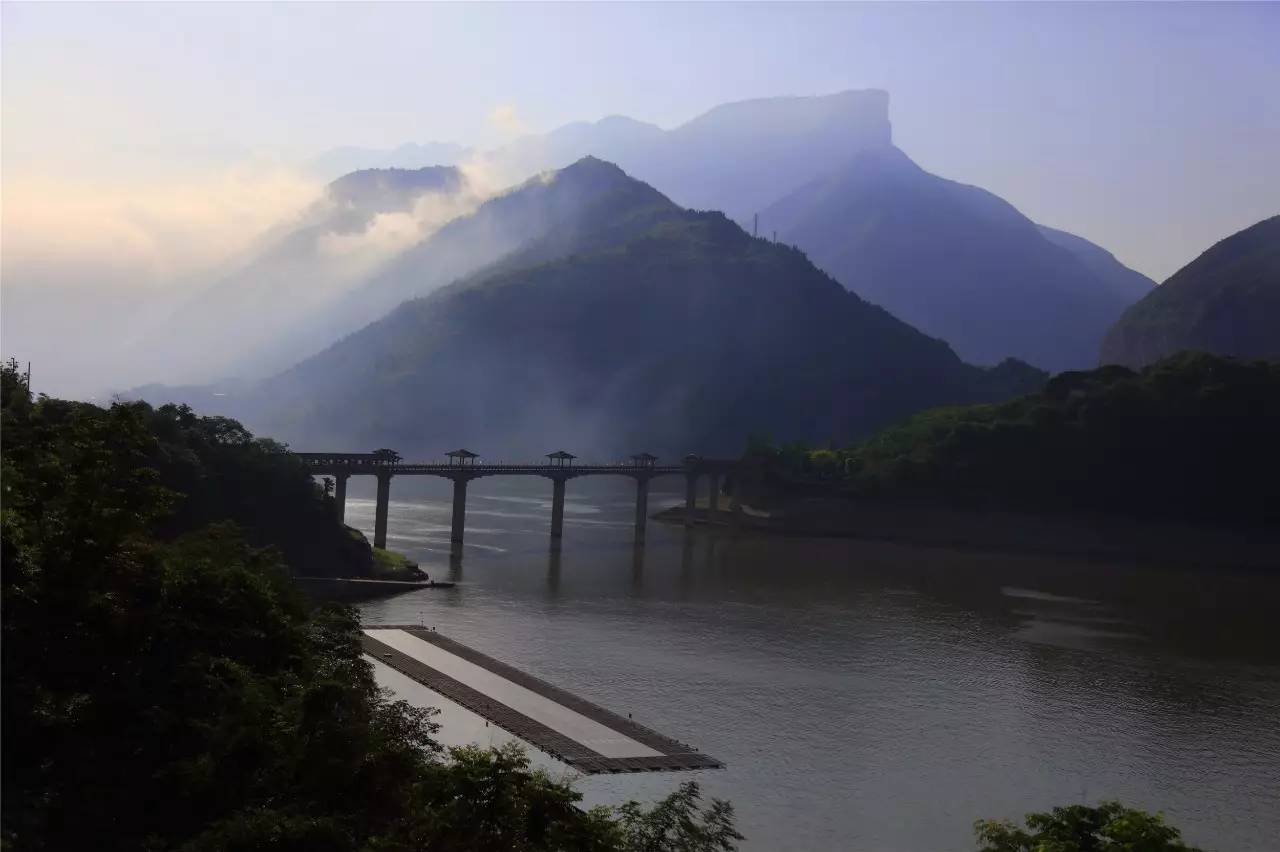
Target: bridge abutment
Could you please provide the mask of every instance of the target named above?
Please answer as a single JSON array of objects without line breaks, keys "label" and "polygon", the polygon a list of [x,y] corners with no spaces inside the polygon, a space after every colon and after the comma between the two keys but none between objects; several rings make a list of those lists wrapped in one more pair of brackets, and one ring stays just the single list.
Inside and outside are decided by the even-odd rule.
[{"label": "bridge abutment", "polygon": [[387,527],[388,519],[390,482],[393,475],[389,472],[377,472],[377,492],[375,514],[374,548],[386,549]]}]

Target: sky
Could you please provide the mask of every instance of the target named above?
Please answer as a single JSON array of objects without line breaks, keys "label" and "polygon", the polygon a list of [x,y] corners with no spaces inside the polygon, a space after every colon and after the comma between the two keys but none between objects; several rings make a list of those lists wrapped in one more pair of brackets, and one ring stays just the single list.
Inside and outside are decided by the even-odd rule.
[{"label": "sky", "polygon": [[654,4],[4,3],[0,8],[0,163],[5,289],[65,287],[81,296],[119,287],[145,294],[196,280],[320,192],[302,166],[325,150],[344,145],[390,148],[406,142],[446,141],[484,148],[574,121],[621,114],[670,128],[727,101],[778,95],[817,95],[870,86],[889,90],[896,143],[927,170],[998,193],[1036,221],[1090,238],[1159,282],[1217,240],[1280,210],[1280,4],[799,4]]}]

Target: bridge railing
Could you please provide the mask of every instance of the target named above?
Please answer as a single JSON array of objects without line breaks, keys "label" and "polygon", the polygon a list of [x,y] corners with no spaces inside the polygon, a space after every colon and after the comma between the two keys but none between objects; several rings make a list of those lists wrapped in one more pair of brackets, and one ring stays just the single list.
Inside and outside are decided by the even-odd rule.
[{"label": "bridge railing", "polygon": [[544,471],[572,472],[577,471],[607,471],[630,472],[659,470],[664,471],[684,470],[685,465],[665,465],[639,466],[629,462],[576,463],[569,466],[544,462],[490,462],[461,464],[444,462],[394,462],[383,459],[374,459],[358,456],[335,455],[312,453],[294,453],[306,465],[312,467],[344,467],[382,469],[389,469],[394,472],[431,471],[466,471],[473,470],[490,472],[505,471],[517,472]]},{"label": "bridge railing", "polygon": [[304,465],[318,469],[319,473],[360,473],[378,474],[383,472],[408,474],[417,473],[446,474],[472,471],[487,474],[565,474],[584,473],[635,475],[642,473],[663,474],[686,472],[697,475],[726,473],[738,466],[738,460],[724,459],[688,458],[677,464],[637,464],[630,460],[564,464],[548,462],[499,461],[489,462],[407,462],[391,459],[382,454],[336,453],[293,453]]}]

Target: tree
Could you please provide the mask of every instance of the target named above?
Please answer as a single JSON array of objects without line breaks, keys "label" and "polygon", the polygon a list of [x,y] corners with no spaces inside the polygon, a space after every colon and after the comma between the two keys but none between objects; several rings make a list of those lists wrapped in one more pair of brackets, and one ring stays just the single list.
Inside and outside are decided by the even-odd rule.
[{"label": "tree", "polygon": [[980,820],[974,825],[981,852],[1200,852],[1182,841],[1179,830],[1166,824],[1161,816],[1125,807],[1118,802],[1110,801],[1095,806],[1075,805],[1054,808],[1051,812],[1027,814],[1025,830],[1006,820]]},{"label": "tree", "polygon": [[[186,407],[118,403],[108,408],[45,398],[34,401],[15,364],[0,367],[0,422],[5,442],[0,479],[0,648],[3,689],[0,845],[6,850],[183,850],[266,849],[304,852],[416,852],[420,850],[624,850],[622,827],[610,810],[581,811],[579,792],[532,769],[519,749],[441,751],[432,711],[393,700],[379,689],[361,648],[359,619],[351,608],[310,608],[290,582],[291,534],[323,536],[338,527],[309,474],[275,443],[255,438],[233,421],[199,417]],[[727,806],[714,802],[704,813],[718,822],[692,830],[722,837]],[[258,521],[256,542],[238,520]]]},{"label": "tree", "polygon": [[701,807],[701,791],[697,782],[685,782],[676,791],[647,811],[633,800],[618,809],[623,841],[622,848],[629,852],[658,852],[663,849],[678,852],[727,852],[736,848],[736,842],[744,837],[735,830],[732,804],[714,799],[706,808]]}]

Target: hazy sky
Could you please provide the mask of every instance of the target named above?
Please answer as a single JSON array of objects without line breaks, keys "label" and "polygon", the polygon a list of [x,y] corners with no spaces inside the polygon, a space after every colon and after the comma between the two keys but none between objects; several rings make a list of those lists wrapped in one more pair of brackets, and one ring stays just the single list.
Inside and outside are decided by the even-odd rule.
[{"label": "hazy sky", "polygon": [[665,4],[26,4],[4,3],[1,13],[5,244],[17,252],[57,254],[59,239],[84,238],[106,253],[136,244],[153,253],[152,277],[187,271],[176,255],[208,261],[307,198],[312,189],[292,168],[333,145],[379,146],[433,140],[489,145],[570,121],[622,114],[672,127],[721,102],[769,95],[822,94],[863,86],[889,89],[897,143],[928,170],[993,190],[1039,221],[1087,236],[1159,281],[1221,237],[1280,209],[1280,4],[950,4],[939,5]]}]

